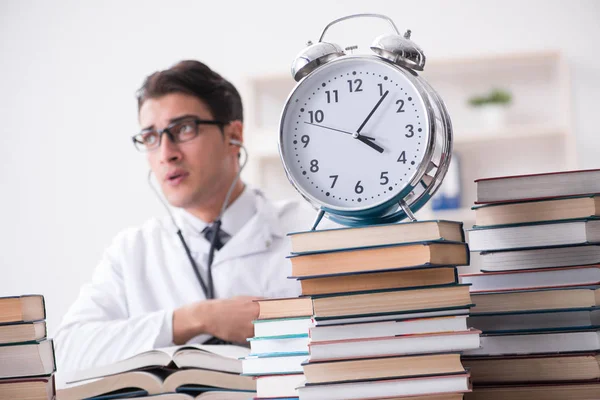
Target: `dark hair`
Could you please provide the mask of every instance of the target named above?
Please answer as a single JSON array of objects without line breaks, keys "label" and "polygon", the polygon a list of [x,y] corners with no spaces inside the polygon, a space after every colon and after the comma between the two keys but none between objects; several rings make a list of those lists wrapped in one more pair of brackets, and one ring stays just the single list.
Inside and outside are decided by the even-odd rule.
[{"label": "dark hair", "polygon": [[141,88],[137,91],[138,111],[147,99],[160,97],[172,93],[183,93],[195,96],[207,104],[215,119],[226,123],[236,120],[243,121],[243,108],[241,98],[236,88],[228,81],[201,62],[193,60],[184,60],[165,70],[155,72],[146,78]]}]

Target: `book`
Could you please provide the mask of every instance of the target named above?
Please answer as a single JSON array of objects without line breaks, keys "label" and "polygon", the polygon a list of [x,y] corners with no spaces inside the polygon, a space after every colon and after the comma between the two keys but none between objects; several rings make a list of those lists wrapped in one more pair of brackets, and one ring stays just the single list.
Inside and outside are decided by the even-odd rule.
[{"label": "book", "polygon": [[122,394],[143,391],[147,395],[153,395],[180,391],[186,388],[190,392],[197,392],[215,390],[227,390],[244,391],[246,398],[252,395],[256,388],[255,382],[251,378],[237,374],[227,373],[211,370],[193,369],[169,370],[165,369],[157,369],[153,370],[136,370],[89,380],[72,383],[57,391],[58,398],[62,400],[75,400],[102,396],[118,391]]},{"label": "book", "polygon": [[52,340],[44,340],[37,342],[13,343],[0,345],[0,378],[13,378],[47,375],[54,373],[56,369],[53,344]]},{"label": "book", "polygon": [[288,375],[280,375],[260,376],[256,377],[257,394],[257,398],[267,398],[296,397],[298,396],[297,388],[305,384],[305,378],[304,374],[290,374]]},{"label": "book", "polygon": [[258,320],[267,320],[284,318],[303,317],[311,317],[313,314],[313,310],[312,299],[309,297],[295,297],[291,298],[278,298],[255,300],[259,305],[259,313]]},{"label": "book", "polygon": [[460,360],[460,353],[443,353],[423,355],[354,359],[307,363],[303,365],[306,382],[310,384],[335,382],[392,378],[425,376],[442,374],[461,373],[465,372]]},{"label": "book", "polygon": [[243,358],[243,374],[256,376],[265,375],[298,374],[303,372],[302,366],[302,362],[308,359],[308,352],[293,353],[289,353],[278,353],[254,355],[249,355]]},{"label": "book", "polygon": [[459,332],[424,334],[363,339],[351,339],[339,341],[321,342],[313,342],[309,343],[310,353],[309,362],[343,359],[379,357],[398,355],[408,355],[441,352],[453,352],[468,349],[476,349],[480,346],[478,330],[471,329]]},{"label": "book", "polygon": [[66,381],[69,383],[112,375],[130,371],[153,367],[198,368],[237,374],[241,373],[241,363],[239,359],[249,354],[249,348],[233,345],[206,345],[190,344],[147,351],[109,365],[99,366],[74,372]]},{"label": "book", "polygon": [[25,342],[34,341],[40,341],[46,337],[46,325],[45,321],[39,321],[35,322],[23,322],[0,324],[0,344]]},{"label": "book", "polygon": [[357,248],[396,244],[444,240],[459,242],[464,241],[464,234],[461,222],[433,220],[435,221],[421,221],[368,226],[333,229],[288,233],[291,241],[292,253],[297,254],[311,252],[319,252],[331,250]]},{"label": "book", "polygon": [[472,304],[467,306],[451,307],[442,307],[435,310],[426,310],[428,311],[416,310],[399,313],[389,313],[377,315],[351,316],[323,317],[314,317],[313,320],[315,326],[327,326],[344,324],[363,323],[380,321],[401,320],[423,318],[432,318],[448,316],[468,315]]},{"label": "book", "polygon": [[472,310],[471,315],[498,313],[507,313],[519,311],[534,311],[576,309],[591,309],[589,308],[600,306],[600,289],[592,288],[583,288],[569,289],[568,288],[555,290],[539,290],[514,292],[473,294],[472,298],[475,305]]},{"label": "book", "polygon": [[49,375],[47,376],[41,376],[25,378],[0,379],[0,400],[12,400],[16,399],[41,400],[53,399],[55,394],[54,375]]},{"label": "book", "polygon": [[566,353],[564,354],[551,354],[516,356],[486,357],[466,357],[462,358],[462,364],[471,371],[471,381],[476,385],[506,383],[529,383],[583,381],[600,380],[600,353]]},{"label": "book", "polygon": [[307,332],[303,334],[299,334],[263,337],[255,337],[247,339],[249,341],[252,355],[271,353],[278,353],[289,352],[293,353],[302,352],[308,352],[308,348],[309,336]]},{"label": "book", "polygon": [[302,279],[299,280],[302,290],[302,295],[316,295],[349,292],[356,292],[404,288],[420,286],[420,287],[446,285],[458,282],[455,267],[439,267],[437,268],[426,268],[373,273],[363,273],[337,276]]},{"label": "book", "polygon": [[600,220],[589,220],[575,220],[514,226],[497,226],[485,228],[474,228],[469,231],[469,246],[472,251],[490,251],[524,249],[530,248],[549,247],[593,243],[600,243]]},{"label": "book", "polygon": [[600,393],[600,383],[597,382],[593,383],[571,383],[540,385],[502,386],[479,387],[471,393],[465,393],[465,400],[504,400],[508,399],[515,400],[587,400],[598,399],[598,393]]},{"label": "book", "polygon": [[46,318],[44,299],[42,295],[23,295],[25,296],[4,297],[0,298],[0,323],[23,322],[28,322],[41,320]]},{"label": "book", "polygon": [[594,307],[589,309],[569,309],[561,311],[539,312],[517,312],[510,314],[499,314],[473,315],[468,318],[468,325],[480,330],[484,333],[497,333],[506,332],[515,333],[525,331],[540,331],[568,329],[572,330],[575,328],[583,329],[600,328],[600,307]]},{"label": "book", "polygon": [[594,330],[568,332],[522,334],[500,335],[495,335],[485,334],[481,336],[481,348],[466,350],[464,355],[500,355],[523,354],[531,354],[563,352],[581,352],[600,351],[600,331]]},{"label": "book", "polygon": [[301,400],[320,400],[324,399],[333,400],[345,400],[375,398],[379,399],[388,397],[433,394],[439,394],[445,392],[455,392],[460,391],[465,392],[470,390],[469,377],[468,373],[443,375],[428,377],[360,381],[358,382],[306,385],[298,389]]},{"label": "book", "polygon": [[592,265],[590,266],[572,267],[541,269],[533,271],[524,270],[477,273],[460,275],[460,281],[464,284],[471,284],[471,293],[497,291],[508,291],[532,289],[564,287],[565,286],[587,286],[600,285],[600,265]]},{"label": "book", "polygon": [[468,285],[450,285],[436,288],[412,288],[356,294],[315,297],[312,300],[315,318],[350,316],[361,316],[383,314],[397,314],[409,311],[433,311],[437,309],[452,307],[463,308],[472,304]]},{"label": "book", "polygon": [[367,338],[371,338],[426,333],[463,331],[467,330],[467,315],[462,316],[456,316],[385,321],[336,325],[328,326],[318,326],[310,328],[309,334],[312,342]]},{"label": "book", "polygon": [[288,256],[292,264],[292,274],[295,278],[363,272],[368,271],[372,272],[429,266],[467,265],[469,261],[468,247],[465,243],[449,242],[423,242],[415,244],[407,244],[341,251],[334,251]]},{"label": "book", "polygon": [[292,318],[284,318],[265,320],[257,320],[253,321],[255,337],[262,337],[301,334],[308,332],[310,327],[314,325],[311,317],[294,317]]},{"label": "book", "polygon": [[527,250],[492,252],[487,252],[481,253],[481,271],[483,272],[549,268],[554,267],[560,267],[579,266],[596,264],[600,264],[600,245],[577,245],[572,246]]},{"label": "book", "polygon": [[511,176],[506,176],[474,180],[477,187],[477,199],[476,204],[515,201],[520,200],[550,198],[550,197],[584,195],[600,193],[600,168],[590,170],[582,170]]},{"label": "book", "polygon": [[593,217],[600,217],[600,196],[589,196],[585,197],[577,197],[513,203],[485,205],[473,207],[475,211],[475,216],[476,226],[486,226],[516,224],[550,221],[577,219],[583,219]]}]

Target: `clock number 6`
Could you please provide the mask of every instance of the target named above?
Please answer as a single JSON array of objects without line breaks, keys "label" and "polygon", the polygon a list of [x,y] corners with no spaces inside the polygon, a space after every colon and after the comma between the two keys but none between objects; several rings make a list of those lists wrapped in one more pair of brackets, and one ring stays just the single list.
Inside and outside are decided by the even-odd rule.
[{"label": "clock number 6", "polygon": [[414,136],[414,130],[413,125],[408,124],[410,125],[406,125],[407,130],[408,128],[409,133],[407,133],[404,135],[408,138],[410,138]]},{"label": "clock number 6", "polygon": [[358,181],[355,187],[355,191],[358,195],[359,194],[363,193],[364,189],[361,185],[360,186],[361,181]]}]

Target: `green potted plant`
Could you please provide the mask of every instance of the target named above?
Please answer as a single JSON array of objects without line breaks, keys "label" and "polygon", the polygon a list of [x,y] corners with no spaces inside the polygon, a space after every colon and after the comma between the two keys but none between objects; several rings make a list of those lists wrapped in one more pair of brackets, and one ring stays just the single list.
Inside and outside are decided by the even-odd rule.
[{"label": "green potted plant", "polygon": [[468,100],[469,105],[475,109],[483,127],[491,129],[496,129],[501,127],[506,124],[506,111],[512,100],[512,94],[506,90],[495,88],[485,94],[472,96]]}]

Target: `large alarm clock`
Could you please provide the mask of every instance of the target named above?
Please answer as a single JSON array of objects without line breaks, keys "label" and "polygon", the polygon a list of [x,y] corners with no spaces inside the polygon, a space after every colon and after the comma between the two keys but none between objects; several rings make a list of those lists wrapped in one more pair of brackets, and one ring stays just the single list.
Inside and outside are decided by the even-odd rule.
[{"label": "large alarm clock", "polygon": [[[406,218],[415,220],[414,213],[422,207],[439,187],[448,168],[451,156],[452,140],[451,122],[443,102],[436,92],[419,74],[425,66],[425,54],[410,38],[410,30],[402,36],[391,19],[380,14],[355,14],[338,19],[325,26],[318,43],[311,44],[298,55],[292,66],[292,75],[298,82],[286,101],[280,120],[279,151],[288,179],[304,198],[319,211],[313,226],[315,230],[323,215],[338,223],[354,226],[396,222]],[[387,20],[396,33],[380,35],[371,45],[372,54],[348,55],[339,45],[322,41],[327,29],[336,23],[356,17],[375,17]]]}]

